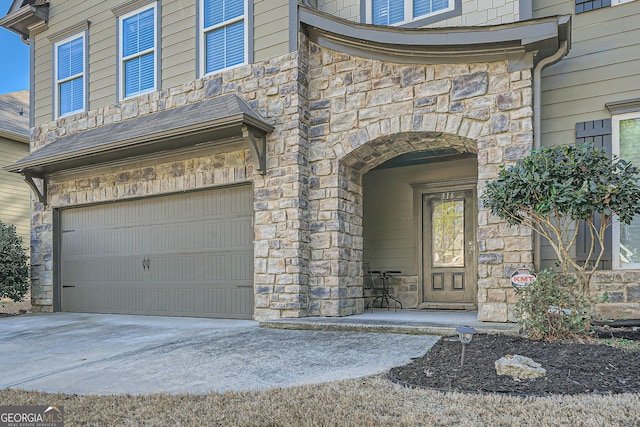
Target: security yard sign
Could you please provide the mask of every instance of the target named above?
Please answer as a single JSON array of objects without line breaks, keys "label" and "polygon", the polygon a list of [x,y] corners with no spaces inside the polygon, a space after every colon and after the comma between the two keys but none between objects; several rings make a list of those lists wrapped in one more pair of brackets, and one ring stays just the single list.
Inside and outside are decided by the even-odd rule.
[{"label": "security yard sign", "polygon": [[529,269],[525,268],[521,268],[514,271],[511,276],[511,283],[513,287],[518,288],[525,288],[537,281],[537,276]]}]

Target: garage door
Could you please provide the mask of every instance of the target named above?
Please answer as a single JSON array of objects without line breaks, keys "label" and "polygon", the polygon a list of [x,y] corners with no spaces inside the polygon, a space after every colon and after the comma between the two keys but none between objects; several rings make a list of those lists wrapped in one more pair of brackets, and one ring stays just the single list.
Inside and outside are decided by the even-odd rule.
[{"label": "garage door", "polygon": [[61,211],[61,272],[62,310],[75,312],[117,313],[250,319],[253,312],[253,265],[252,186],[242,186],[71,209]]}]

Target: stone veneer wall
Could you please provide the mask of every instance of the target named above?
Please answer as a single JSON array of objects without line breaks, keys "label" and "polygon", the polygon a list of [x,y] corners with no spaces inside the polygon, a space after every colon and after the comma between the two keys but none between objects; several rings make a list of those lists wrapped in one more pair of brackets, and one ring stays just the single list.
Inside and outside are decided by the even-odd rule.
[{"label": "stone veneer wall", "polygon": [[616,271],[599,271],[594,274],[590,286],[590,292],[595,299],[606,302],[596,304],[595,311],[596,316],[604,320],[619,319],[640,319],[640,270],[618,270]]},{"label": "stone veneer wall", "polygon": [[[51,311],[53,299],[53,226],[52,209],[252,181],[254,189],[255,228],[254,267],[256,319],[309,316],[341,316],[362,312],[362,174],[383,161],[405,152],[432,147],[456,147],[478,153],[478,194],[486,181],[497,177],[499,166],[524,156],[532,147],[531,75],[530,70],[509,72],[505,62],[458,65],[401,65],[354,57],[312,45],[302,35],[299,51],[235,69],[116,104],[50,122],[32,130],[33,150],[64,136],[122,120],[133,120],[137,117],[233,92],[249,102],[276,130],[267,137],[267,174],[255,174],[246,150],[219,153],[137,167],[119,166],[117,172],[96,168],[94,175],[57,175],[50,184],[50,205],[32,204],[32,297],[36,309]],[[478,300],[481,320],[504,321],[511,317],[509,309],[513,302],[508,277],[514,268],[532,263],[532,244],[529,230],[509,226],[478,207]]]},{"label": "stone veneer wall", "polygon": [[[361,281],[362,243],[362,175],[385,160],[410,151],[438,147],[457,147],[478,154],[478,194],[482,194],[486,181],[497,178],[500,165],[509,164],[526,155],[532,147],[531,70],[508,72],[507,62],[441,65],[400,65],[355,57],[311,44],[309,77],[311,186],[310,193],[311,272],[310,315],[346,315],[361,312],[363,306]],[[478,299],[480,320],[501,321],[513,320],[512,307],[515,301],[508,277],[515,268],[533,264],[531,231],[523,227],[512,227],[492,215],[482,206],[478,208]],[[406,289],[416,289],[414,278],[407,278]]]},{"label": "stone veneer wall", "polygon": [[202,154],[183,160],[145,162],[145,167],[120,165],[115,172],[104,168],[72,175],[68,173],[55,175],[49,184],[49,205],[32,202],[32,299],[35,311],[51,311],[53,307],[53,208],[57,208],[213,187],[244,182],[253,182],[255,203],[255,298],[257,318],[307,315],[307,298],[308,224],[306,218],[308,177],[306,155],[306,84],[306,49],[237,68],[123,102],[59,119],[31,129],[31,146],[34,150],[67,135],[181,106],[224,94],[235,93],[242,97],[271,124],[277,129],[267,137],[267,175],[256,175],[248,149]]}]

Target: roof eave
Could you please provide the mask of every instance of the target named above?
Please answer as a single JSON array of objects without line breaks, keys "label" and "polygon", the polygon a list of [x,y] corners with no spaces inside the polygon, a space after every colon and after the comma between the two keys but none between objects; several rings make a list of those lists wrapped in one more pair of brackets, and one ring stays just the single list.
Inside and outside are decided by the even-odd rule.
[{"label": "roof eave", "polygon": [[47,4],[40,5],[26,5],[0,19],[0,26],[22,36],[22,38],[26,40],[30,37],[30,32],[35,29],[40,28],[44,25],[45,29],[48,21],[49,5]]},{"label": "roof eave", "polygon": [[431,28],[406,28],[388,27],[352,22],[300,5],[299,10],[299,19],[311,41],[325,47],[367,58],[406,63],[419,63],[428,64],[491,61],[501,59],[517,58],[528,53],[536,56],[535,61],[555,53],[564,39],[570,43],[571,21],[570,16],[559,16],[491,26]]},{"label": "roof eave", "polygon": [[21,134],[13,132],[6,130],[0,129],[0,138],[3,138],[8,139],[27,144],[29,144],[29,136],[26,134]]},{"label": "roof eave", "polygon": [[179,149],[207,144],[212,145],[220,145],[233,140],[243,140],[243,127],[248,127],[263,135],[273,131],[274,127],[247,114],[242,113],[235,115],[178,128],[165,132],[146,135],[125,140],[120,140],[113,143],[48,157],[43,159],[20,161],[2,168],[9,172],[26,174],[37,177],[43,177],[49,174],[90,164],[100,164],[124,159],[130,157]]}]

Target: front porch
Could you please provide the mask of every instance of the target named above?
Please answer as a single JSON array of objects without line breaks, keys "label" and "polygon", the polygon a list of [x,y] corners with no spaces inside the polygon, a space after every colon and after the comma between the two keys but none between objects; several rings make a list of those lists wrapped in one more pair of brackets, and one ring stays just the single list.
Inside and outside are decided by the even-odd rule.
[{"label": "front porch", "polygon": [[509,323],[484,322],[478,321],[478,312],[469,310],[430,310],[410,309],[396,310],[378,309],[368,310],[361,314],[352,315],[347,317],[314,317],[266,320],[260,322],[261,327],[280,329],[316,330],[335,331],[369,332],[390,333],[399,333],[417,335],[429,335],[456,336],[455,327],[462,325],[472,326],[478,333],[495,334],[517,334],[519,330],[519,324]]}]

